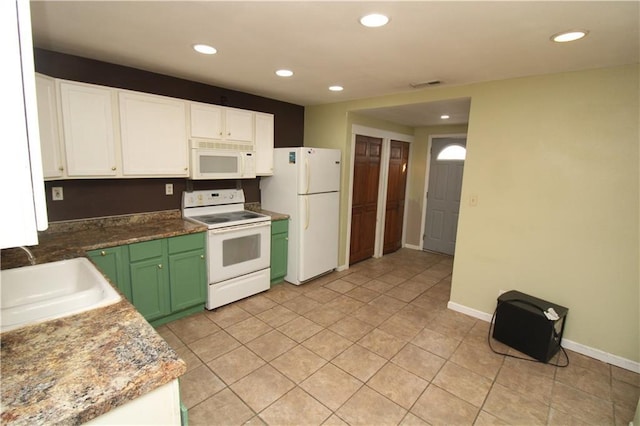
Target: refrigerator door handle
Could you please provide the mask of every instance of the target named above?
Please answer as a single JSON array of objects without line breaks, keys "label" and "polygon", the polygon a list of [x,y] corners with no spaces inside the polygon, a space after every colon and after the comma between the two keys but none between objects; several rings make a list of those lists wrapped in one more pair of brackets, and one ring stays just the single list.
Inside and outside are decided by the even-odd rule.
[{"label": "refrigerator door handle", "polygon": [[310,218],[309,200],[308,197],[305,197],[305,228],[303,229],[307,230],[309,226]]},{"label": "refrigerator door handle", "polygon": [[305,158],[306,184],[306,188],[305,193],[307,194],[309,193],[310,183],[310,167],[308,158]]}]

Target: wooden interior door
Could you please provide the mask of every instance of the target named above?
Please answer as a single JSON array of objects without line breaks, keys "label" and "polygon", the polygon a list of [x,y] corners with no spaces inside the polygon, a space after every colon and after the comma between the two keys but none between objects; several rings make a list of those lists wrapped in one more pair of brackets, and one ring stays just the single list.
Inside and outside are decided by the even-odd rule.
[{"label": "wooden interior door", "polygon": [[398,250],[402,245],[402,234],[406,186],[409,149],[409,143],[392,140],[390,146],[390,152],[386,206],[383,252],[385,254]]},{"label": "wooden interior door", "polygon": [[356,135],[352,201],[351,231],[349,263],[352,264],[373,256],[375,243],[376,219],[382,140],[378,138]]}]

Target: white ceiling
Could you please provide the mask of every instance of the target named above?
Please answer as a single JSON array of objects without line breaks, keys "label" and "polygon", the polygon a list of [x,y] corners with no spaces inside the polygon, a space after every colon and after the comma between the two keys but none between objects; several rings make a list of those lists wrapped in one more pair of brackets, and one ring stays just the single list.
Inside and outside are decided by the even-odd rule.
[{"label": "white ceiling", "polygon": [[[639,1],[500,1],[494,2],[472,1],[348,1],[197,1],[88,1],[31,1],[34,43],[37,47],[147,70],[306,106],[429,89],[412,89],[409,84],[440,80],[443,86],[638,63],[640,48]],[[454,109],[457,121],[469,99],[399,108],[385,108],[366,112],[380,118],[411,125],[432,124],[440,114]],[[569,44],[551,43],[549,36],[567,29],[588,29],[588,38]],[[381,12],[391,17],[390,24],[381,28],[365,28],[358,24],[359,17],[369,12]],[[195,53],[190,47],[195,43],[208,43],[219,49],[216,55],[206,56]],[[295,75],[287,79],[275,76],[274,71],[280,68],[292,69]],[[344,85],[344,92],[329,92],[327,87],[334,84]]]}]

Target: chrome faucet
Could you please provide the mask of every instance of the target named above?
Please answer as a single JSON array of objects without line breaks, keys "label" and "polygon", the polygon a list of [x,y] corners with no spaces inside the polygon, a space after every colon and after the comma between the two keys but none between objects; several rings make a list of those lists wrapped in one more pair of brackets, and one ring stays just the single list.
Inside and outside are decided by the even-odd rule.
[{"label": "chrome faucet", "polygon": [[25,246],[19,246],[18,248],[22,249],[23,250],[27,253],[28,258],[31,265],[35,265],[36,264],[36,260],[34,255],[33,254],[30,249],[29,249]]}]

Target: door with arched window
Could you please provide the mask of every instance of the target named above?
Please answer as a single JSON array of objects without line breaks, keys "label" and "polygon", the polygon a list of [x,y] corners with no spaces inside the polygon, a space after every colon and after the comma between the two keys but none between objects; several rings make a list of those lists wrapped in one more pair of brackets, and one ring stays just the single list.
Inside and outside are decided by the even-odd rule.
[{"label": "door with arched window", "polygon": [[466,156],[466,139],[448,138],[433,138],[432,145],[428,189],[424,240],[423,245],[424,250],[428,250],[453,255],[455,250],[456,239],[464,161]]}]

